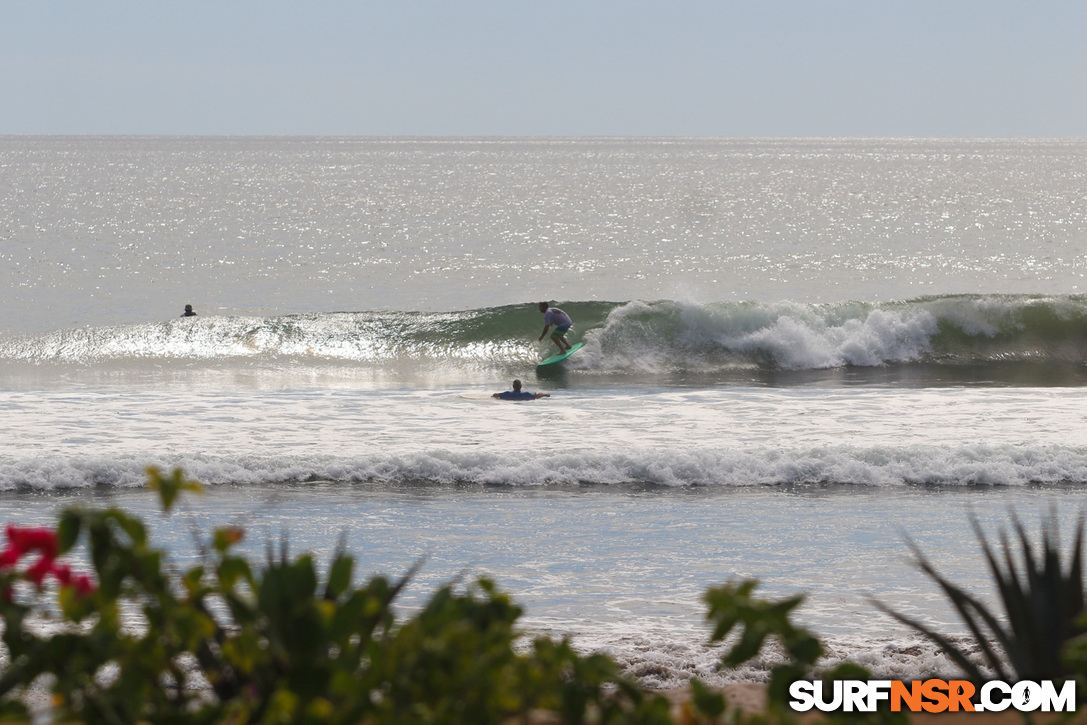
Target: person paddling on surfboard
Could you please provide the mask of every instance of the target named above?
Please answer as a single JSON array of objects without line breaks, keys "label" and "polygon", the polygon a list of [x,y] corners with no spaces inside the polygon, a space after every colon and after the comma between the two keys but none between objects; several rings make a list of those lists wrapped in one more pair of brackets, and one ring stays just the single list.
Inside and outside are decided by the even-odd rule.
[{"label": "person paddling on surfboard", "polygon": [[554,325],[555,329],[551,334],[551,340],[559,347],[559,355],[570,351],[571,345],[563,338],[572,325],[572,319],[559,308],[550,307],[548,302],[539,302],[539,311],[544,314],[545,325],[541,335],[538,339],[542,341],[547,334],[550,327]]},{"label": "person paddling on surfboard", "polygon": [[494,393],[491,397],[506,400],[533,400],[545,397],[550,397],[550,393],[533,393],[526,391],[522,391],[522,383],[519,379],[515,379],[512,384],[513,390],[500,393]]}]

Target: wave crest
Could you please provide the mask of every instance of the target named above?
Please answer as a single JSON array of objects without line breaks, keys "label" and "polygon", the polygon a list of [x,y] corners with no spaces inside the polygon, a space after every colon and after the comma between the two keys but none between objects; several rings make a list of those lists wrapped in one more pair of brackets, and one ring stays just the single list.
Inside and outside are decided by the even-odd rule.
[{"label": "wave crest", "polygon": [[1087,484],[1087,452],[1080,449],[1046,446],[997,446],[975,445],[947,448],[920,446],[858,448],[841,446],[796,450],[741,450],[587,451],[550,455],[476,452],[460,453],[438,450],[362,457],[288,455],[194,456],[145,457],[136,455],[55,457],[48,456],[0,461],[0,490],[78,488],[99,485],[142,486],[147,465],[182,469],[207,484],[266,484],[325,481],[343,483],[534,486],[549,485],[583,485],[728,486],[732,487],[840,484],[867,486],[923,485],[966,485]]},{"label": "wave crest", "polygon": [[[965,365],[1014,361],[1079,363],[1087,358],[1087,299],[1082,297],[948,296],[887,303],[853,302],[834,304],[781,303],[579,302],[562,304],[576,321],[571,337],[586,340],[586,350],[568,363],[570,368],[611,372],[707,371],[748,368],[802,370],[913,364]],[[258,318],[210,317],[111,327],[94,327],[0,338],[0,361],[71,364],[157,360],[250,361],[326,361],[385,369],[440,365],[473,369],[531,364],[540,357],[544,346],[536,341],[541,319],[532,304],[443,313],[407,312],[344,312]]]}]

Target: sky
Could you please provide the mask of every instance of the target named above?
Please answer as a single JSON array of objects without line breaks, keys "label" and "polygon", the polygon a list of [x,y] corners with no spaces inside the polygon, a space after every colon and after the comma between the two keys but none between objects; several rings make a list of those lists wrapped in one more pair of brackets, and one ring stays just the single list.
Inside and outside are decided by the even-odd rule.
[{"label": "sky", "polygon": [[0,134],[394,135],[398,136],[1087,137],[1087,4],[1081,1],[921,0],[384,0],[186,0],[47,0],[0,0]]}]

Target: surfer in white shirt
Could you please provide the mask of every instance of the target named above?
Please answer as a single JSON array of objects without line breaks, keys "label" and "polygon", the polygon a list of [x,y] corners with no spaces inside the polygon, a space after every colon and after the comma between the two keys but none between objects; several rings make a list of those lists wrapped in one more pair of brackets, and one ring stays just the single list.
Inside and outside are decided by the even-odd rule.
[{"label": "surfer in white shirt", "polygon": [[542,341],[547,334],[550,327],[554,325],[555,329],[551,334],[551,340],[559,347],[559,354],[568,352],[572,346],[563,338],[572,325],[572,319],[559,308],[550,307],[548,302],[539,302],[539,311],[544,314],[545,325],[542,333],[538,339]]}]

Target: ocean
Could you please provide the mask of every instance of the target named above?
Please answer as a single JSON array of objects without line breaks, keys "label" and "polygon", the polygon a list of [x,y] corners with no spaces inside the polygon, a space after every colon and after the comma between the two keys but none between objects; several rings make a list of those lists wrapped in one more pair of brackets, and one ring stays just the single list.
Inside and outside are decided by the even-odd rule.
[{"label": "ocean", "polygon": [[[1052,512],[1070,532],[1087,491],[1087,142],[1050,140],[8,137],[0,145],[0,520],[43,524],[70,502],[114,502],[143,512],[176,561],[193,558],[189,524],[159,517],[144,483],[146,466],[179,467],[209,486],[183,516],[200,527],[240,521],[255,556],[272,540],[328,557],[342,535],[369,573],[401,574],[423,560],[404,607],[456,576],[490,575],[525,608],[524,630],[571,637],[582,650],[606,652],[648,687],[674,687],[695,676],[714,683],[765,679],[774,651],[739,670],[719,671],[704,622],[704,589],[738,577],[757,577],[766,596],[809,595],[797,618],[825,639],[828,663],[855,660],[882,677],[910,677],[951,668],[941,654],[871,606],[871,596],[959,636],[964,631],[937,591],[911,564],[907,541],[915,541],[943,572],[992,601],[971,518],[995,534],[1016,513],[1034,533]],[[560,366],[543,368],[541,299],[567,310],[585,347]],[[516,378],[551,397],[529,402],[494,401]]]}]

